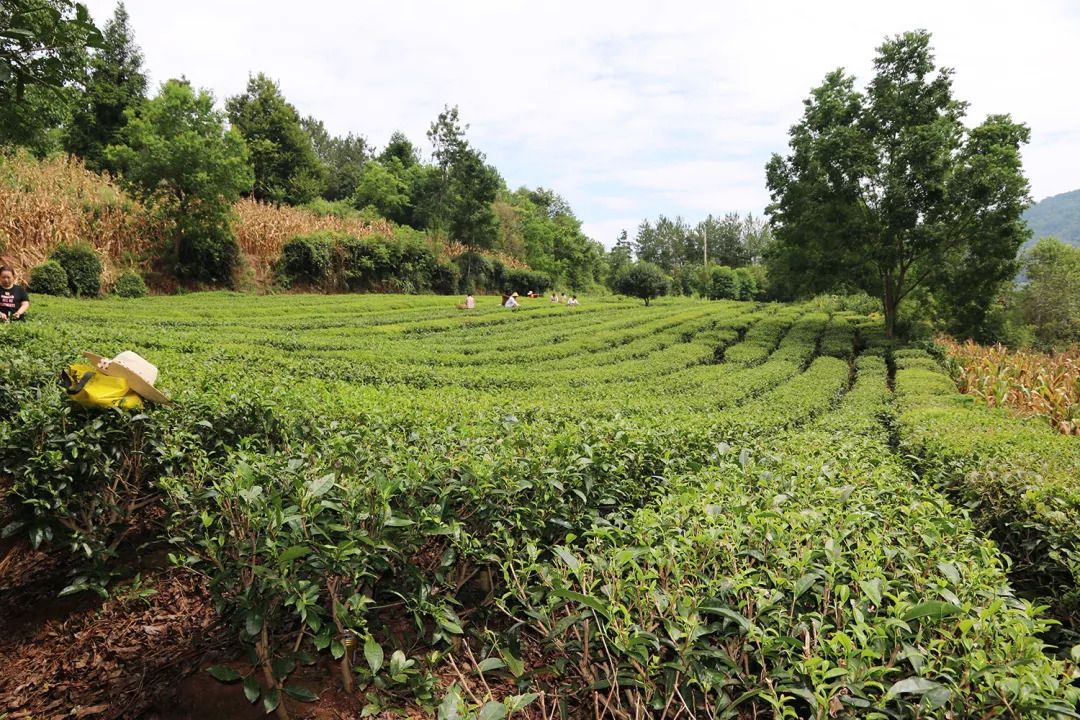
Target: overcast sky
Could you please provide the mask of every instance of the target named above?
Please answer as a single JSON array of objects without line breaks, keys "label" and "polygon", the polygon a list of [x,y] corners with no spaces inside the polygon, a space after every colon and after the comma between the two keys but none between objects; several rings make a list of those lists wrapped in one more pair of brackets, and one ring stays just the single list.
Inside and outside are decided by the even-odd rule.
[{"label": "overcast sky", "polygon": [[[768,201],[763,167],[771,153],[786,151],[787,129],[800,117],[803,99],[831,68],[844,67],[866,84],[877,45],[887,36],[918,28],[931,30],[939,64],[955,68],[955,97],[970,102],[969,124],[1005,111],[1032,128],[1032,142],[1023,153],[1035,200],[1080,187],[1080,52],[1080,3],[1073,0],[992,1],[816,2],[797,1],[744,3],[551,1],[363,2],[248,0],[128,0],[126,5],[153,84],[182,75],[222,100],[243,90],[249,73],[264,72],[278,81],[285,96],[302,114],[319,117],[333,134],[359,133],[379,148],[399,128],[427,153],[426,129],[445,104],[458,104],[470,141],[487,155],[512,188],[522,185],[552,187],[569,201],[590,235],[610,247],[621,227],[632,233],[641,219],[667,213],[695,222],[708,214],[733,210],[760,214]],[[100,25],[112,15],[115,0],[84,0]]]}]

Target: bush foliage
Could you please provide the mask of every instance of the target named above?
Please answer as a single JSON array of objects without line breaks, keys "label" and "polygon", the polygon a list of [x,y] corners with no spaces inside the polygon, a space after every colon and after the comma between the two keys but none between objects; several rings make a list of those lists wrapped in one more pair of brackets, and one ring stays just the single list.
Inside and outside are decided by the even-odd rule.
[{"label": "bush foliage", "polygon": [[68,276],[62,265],[55,260],[46,260],[32,270],[30,281],[30,290],[36,293],[51,295],[68,295],[70,291]]},{"label": "bush foliage", "polygon": [[69,290],[73,295],[90,297],[97,296],[100,292],[102,265],[101,259],[90,245],[86,243],[77,243],[69,245],[62,245],[53,250],[49,258],[62,266],[67,276]]},{"label": "bush foliage", "polygon": [[149,291],[143,278],[137,271],[131,270],[125,270],[116,280],[113,290],[116,295],[127,298],[137,298],[146,296]]}]

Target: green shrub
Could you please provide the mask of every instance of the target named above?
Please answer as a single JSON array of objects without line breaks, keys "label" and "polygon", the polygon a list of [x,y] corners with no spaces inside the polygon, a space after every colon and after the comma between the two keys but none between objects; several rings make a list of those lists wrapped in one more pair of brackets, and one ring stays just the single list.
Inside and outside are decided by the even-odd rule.
[{"label": "green shrub", "polygon": [[282,249],[281,268],[289,282],[301,282],[325,288],[331,277],[334,246],[341,234],[330,232],[322,232],[307,235],[297,236],[285,244]]},{"label": "green shrub", "polygon": [[735,271],[739,285],[739,295],[738,299],[746,301],[755,299],[759,291],[755,274],[748,267],[739,267]]},{"label": "green shrub", "polygon": [[[496,284],[495,267],[495,262],[490,259],[473,252],[468,252],[453,258],[453,262],[459,269],[459,292],[473,292],[479,289],[493,288]],[[501,262],[498,267],[502,267]]]},{"label": "green shrub", "polygon": [[506,272],[505,286],[501,289],[509,292],[518,291],[523,293],[531,290],[541,294],[553,286],[550,277],[545,274],[533,271],[520,269],[511,269]]},{"label": "green shrub", "polygon": [[447,295],[457,292],[460,276],[460,272],[457,266],[451,262],[447,262],[439,261],[432,270],[431,288],[435,293]]},{"label": "green shrub", "polygon": [[46,260],[31,271],[30,288],[34,293],[65,296],[69,294],[69,283],[67,274],[62,265],[54,260]]},{"label": "green shrub", "polygon": [[740,299],[740,283],[739,278],[731,267],[724,266],[717,266],[712,268],[711,273],[711,279],[709,295],[709,299],[728,299],[733,300]]},{"label": "green shrub", "polygon": [[78,243],[71,245],[61,245],[52,252],[50,259],[57,261],[63,268],[67,276],[69,289],[75,296],[95,296],[99,294],[100,288],[102,265],[101,261],[94,249],[88,243]]},{"label": "green shrub", "polygon": [[895,352],[899,449],[925,481],[940,486],[972,509],[973,518],[1012,559],[1011,575],[1014,583],[1049,605],[1056,616],[1075,624],[1080,622],[1080,554],[1076,542],[1076,529],[1080,524],[1080,492],[1075,481],[1080,475],[1080,447],[1073,438],[1055,433],[1036,420],[1012,417],[1004,410],[975,403],[972,396],[959,394],[953,381],[931,356],[918,349]]},{"label": "green shrub", "polygon": [[121,297],[130,298],[137,298],[147,296],[148,290],[144,280],[140,274],[133,270],[125,270],[118,278],[113,289],[115,294]]},{"label": "green shrub", "polygon": [[239,261],[240,252],[227,217],[221,217],[209,211],[197,210],[181,216],[177,221],[176,231],[177,243],[176,272],[181,277],[212,283],[218,283],[232,286],[233,272]]},{"label": "green shrub", "polygon": [[338,232],[324,232],[296,237],[284,246],[279,267],[285,283],[300,282],[327,290],[378,291],[405,293],[414,293],[432,290],[448,294],[454,292],[458,282],[457,266],[441,263],[421,233],[397,231],[391,239],[368,234],[360,237]]}]

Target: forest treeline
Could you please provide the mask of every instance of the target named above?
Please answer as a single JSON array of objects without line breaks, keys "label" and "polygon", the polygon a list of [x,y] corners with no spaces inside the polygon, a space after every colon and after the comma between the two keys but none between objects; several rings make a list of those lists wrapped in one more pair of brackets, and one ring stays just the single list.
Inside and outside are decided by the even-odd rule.
[{"label": "forest treeline", "polygon": [[[519,261],[551,285],[579,291],[613,283],[629,256],[655,263],[674,280],[666,289],[692,293],[691,272],[704,263],[704,239],[710,234],[716,263],[738,266],[761,262],[761,241],[768,236],[764,222],[731,214],[718,219],[710,216],[692,228],[680,218],[643,222],[632,242],[623,237],[611,253],[582,231],[582,224],[568,202],[552,188],[511,187],[468,137],[468,127],[455,106],[448,106],[431,122],[424,145],[397,131],[380,147],[358,132],[334,136],[319,118],[304,115],[286,99],[276,81],[263,73],[250,75],[244,93],[218,101],[185,78],[167,80],[152,93],[127,11],[121,2],[99,33],[78,5],[60,0],[16,0],[0,14],[2,25],[26,24],[27,30],[49,38],[53,60],[47,74],[31,72],[24,78],[0,77],[0,146],[26,149],[40,158],[64,153],[81,159],[88,169],[118,178],[121,187],[169,221],[168,241],[151,250],[178,278],[208,283],[229,283],[242,259],[232,226],[236,199],[246,197],[276,206],[299,206],[325,216],[392,223],[397,243],[464,247],[467,261],[446,269],[473,284],[481,276],[471,271],[507,258]],[[7,47],[0,56],[14,63],[19,48]],[[494,268],[491,278],[507,276]]]}]

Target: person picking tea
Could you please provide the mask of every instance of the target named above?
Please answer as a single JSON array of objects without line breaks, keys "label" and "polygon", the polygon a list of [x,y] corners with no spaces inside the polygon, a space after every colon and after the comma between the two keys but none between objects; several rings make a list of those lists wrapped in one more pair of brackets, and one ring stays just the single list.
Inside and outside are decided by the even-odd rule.
[{"label": "person picking tea", "polygon": [[29,296],[24,288],[14,283],[14,270],[9,266],[2,266],[0,270],[0,322],[23,321],[29,306]]}]

